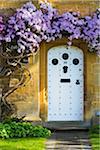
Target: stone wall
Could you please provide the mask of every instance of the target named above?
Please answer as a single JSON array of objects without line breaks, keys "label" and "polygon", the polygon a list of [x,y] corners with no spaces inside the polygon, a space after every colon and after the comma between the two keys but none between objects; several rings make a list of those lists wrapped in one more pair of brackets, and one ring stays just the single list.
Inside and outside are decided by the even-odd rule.
[{"label": "stone wall", "polygon": [[[27,2],[29,2],[29,0],[0,0],[0,8],[2,9],[15,8],[19,8],[20,7]],[[37,4],[37,1],[39,0],[30,0],[35,4]]]},{"label": "stone wall", "polygon": [[[14,92],[7,98],[10,103],[14,104],[15,108],[15,114],[14,112],[13,116],[16,116],[20,118],[21,117],[25,116],[25,119],[30,120],[40,120],[39,117],[39,103],[38,99],[40,98],[38,98],[39,94],[38,96],[39,90],[39,56],[37,53],[37,56],[31,57],[31,61],[30,59],[29,64],[23,65],[29,70],[31,74],[31,78],[28,82],[27,81],[25,85],[19,88]],[[13,78],[11,78],[10,83],[10,87],[14,86],[15,85],[19,82],[17,79]]]}]

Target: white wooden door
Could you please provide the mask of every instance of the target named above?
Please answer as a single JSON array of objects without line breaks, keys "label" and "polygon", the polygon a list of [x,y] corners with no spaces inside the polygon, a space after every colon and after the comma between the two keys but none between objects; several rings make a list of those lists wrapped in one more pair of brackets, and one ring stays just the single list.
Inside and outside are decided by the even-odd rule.
[{"label": "white wooden door", "polygon": [[83,98],[84,92],[83,73],[83,52],[79,48],[72,46],[68,48],[64,45],[65,46],[60,46],[51,48],[48,52],[48,64],[47,68],[48,80],[48,121],[82,121],[84,116],[84,107]]}]

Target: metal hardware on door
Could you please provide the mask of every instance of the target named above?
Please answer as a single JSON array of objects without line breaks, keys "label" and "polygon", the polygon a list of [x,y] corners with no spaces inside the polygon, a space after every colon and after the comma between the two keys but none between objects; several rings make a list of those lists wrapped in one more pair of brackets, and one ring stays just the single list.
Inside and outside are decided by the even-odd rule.
[{"label": "metal hardware on door", "polygon": [[57,65],[58,63],[58,59],[54,58],[52,61],[52,63],[53,65]]},{"label": "metal hardware on door", "polygon": [[75,58],[74,60],[73,58],[73,63],[74,65],[78,65],[79,63],[79,59]]},{"label": "metal hardware on door", "polygon": [[63,67],[63,72],[66,73],[67,73],[68,67],[66,66]]},{"label": "metal hardware on door", "polygon": [[68,59],[69,55],[66,53],[65,52],[62,56],[63,59],[66,60]]},{"label": "metal hardware on door", "polygon": [[59,82],[65,83],[66,82],[70,83],[71,82],[70,79],[61,79],[61,81]]},{"label": "metal hardware on door", "polygon": [[76,80],[76,84],[79,85],[80,84],[79,80]]}]

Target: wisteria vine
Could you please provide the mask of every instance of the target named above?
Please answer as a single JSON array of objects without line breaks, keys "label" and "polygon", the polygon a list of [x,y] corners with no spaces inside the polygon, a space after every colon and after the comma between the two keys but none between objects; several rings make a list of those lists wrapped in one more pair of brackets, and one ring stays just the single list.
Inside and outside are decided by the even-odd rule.
[{"label": "wisteria vine", "polygon": [[81,18],[80,14],[76,12],[69,12],[63,13],[61,16],[58,12],[57,9],[53,8],[49,3],[41,3],[40,5],[40,9],[38,9],[30,2],[29,2],[25,4],[19,9],[17,9],[13,16],[9,17],[9,19],[4,23],[3,19],[4,18],[0,17],[0,44],[6,45],[6,47],[13,51],[14,50],[19,53],[23,52],[27,54],[31,52],[33,53],[37,51],[39,47],[39,44],[43,41],[49,42],[58,38],[66,37],[68,40],[67,44],[71,46],[73,39],[81,39],[87,42],[90,51],[95,52],[99,55],[100,55],[100,44],[99,40],[100,32],[100,12],[99,8],[92,16],[86,16],[83,18]]}]

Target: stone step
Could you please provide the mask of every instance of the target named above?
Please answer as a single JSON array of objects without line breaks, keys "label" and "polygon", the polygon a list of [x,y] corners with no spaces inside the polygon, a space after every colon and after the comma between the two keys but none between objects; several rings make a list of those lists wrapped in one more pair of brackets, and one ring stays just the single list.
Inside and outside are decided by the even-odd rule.
[{"label": "stone step", "polygon": [[53,121],[51,122],[43,122],[42,125],[47,128],[53,130],[88,130],[90,127],[90,123],[85,122],[81,121],[77,122],[73,122],[59,121],[60,122],[56,121],[57,122]]}]

